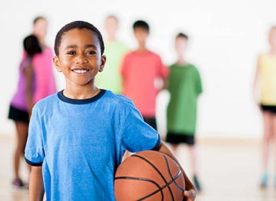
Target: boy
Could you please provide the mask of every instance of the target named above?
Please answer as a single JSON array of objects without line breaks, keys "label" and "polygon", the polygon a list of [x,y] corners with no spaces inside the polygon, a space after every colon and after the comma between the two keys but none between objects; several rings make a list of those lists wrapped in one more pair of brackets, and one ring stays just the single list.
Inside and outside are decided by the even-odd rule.
[{"label": "boy", "polygon": [[[144,123],[134,105],[126,98],[116,95],[109,91],[98,89],[94,84],[96,73],[103,71],[106,59],[104,55],[104,45],[101,34],[96,27],[86,22],[80,21],[75,21],[64,26],[57,34],[55,41],[55,55],[54,62],[57,70],[64,74],[66,81],[65,89],[37,103],[33,110],[25,153],[26,160],[32,167],[30,178],[30,187],[29,197],[30,201],[42,200],[45,188],[47,201],[63,201],[114,200],[113,185],[114,175],[116,168],[120,163],[125,149],[135,152],[154,148],[166,153],[169,152],[165,146],[160,143],[160,138],[156,131]],[[187,190],[183,193],[190,201],[194,200],[195,190],[183,171],[186,178]]]},{"label": "boy", "polygon": [[149,50],[146,45],[147,39],[149,35],[150,29],[148,24],[145,21],[139,20],[133,24],[133,28],[134,34],[138,44],[138,48],[135,50],[127,54],[123,61],[122,66],[123,88],[123,94],[132,99],[137,107],[141,113],[145,121],[155,129],[156,129],[156,117],[155,119],[156,97],[159,90],[156,85],[158,80],[164,80],[167,74],[167,68],[163,64],[159,55]]},{"label": "boy", "polygon": [[121,94],[122,92],[122,80],[120,70],[120,68],[123,56],[127,53],[128,49],[126,45],[120,41],[119,41],[117,37],[117,33],[119,25],[119,20],[116,16],[112,15],[110,15],[106,18],[105,23],[106,36],[105,49],[105,54],[108,59],[105,65],[105,70],[98,75],[96,81],[97,86],[101,88],[104,88],[110,90],[114,93],[117,94]]},{"label": "boy", "polygon": [[175,39],[175,47],[177,54],[178,59],[177,59],[176,63],[170,66],[170,74],[168,77],[168,88],[170,95],[170,100],[168,105],[167,114],[167,129],[168,129],[166,141],[172,144],[175,153],[178,145],[184,143],[188,145],[191,162],[191,168],[193,176],[194,183],[198,191],[201,191],[201,186],[198,179],[197,172],[197,158],[195,142],[196,121],[197,105],[198,96],[202,93],[202,87],[200,75],[196,67],[192,64],[187,62],[185,55],[187,46],[188,38],[187,34],[179,33]]}]

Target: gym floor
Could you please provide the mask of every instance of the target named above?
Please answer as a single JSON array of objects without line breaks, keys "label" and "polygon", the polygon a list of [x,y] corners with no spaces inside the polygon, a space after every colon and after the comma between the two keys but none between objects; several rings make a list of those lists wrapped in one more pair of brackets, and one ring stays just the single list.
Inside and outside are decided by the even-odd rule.
[{"label": "gym floor", "polygon": [[[201,140],[198,144],[200,176],[204,190],[202,193],[197,196],[197,201],[276,201],[276,187],[271,180],[268,190],[260,190],[258,186],[260,175],[260,143],[256,140],[227,140],[209,139],[207,140]],[[19,190],[15,189],[11,186],[12,174],[12,158],[14,139],[11,135],[0,135],[0,156],[1,160],[0,181],[0,201],[27,201],[28,199],[27,190]],[[181,147],[178,151],[178,157],[185,169],[189,172],[189,162],[185,147]],[[27,179],[27,172],[26,168],[21,172],[25,177],[23,178]]]}]

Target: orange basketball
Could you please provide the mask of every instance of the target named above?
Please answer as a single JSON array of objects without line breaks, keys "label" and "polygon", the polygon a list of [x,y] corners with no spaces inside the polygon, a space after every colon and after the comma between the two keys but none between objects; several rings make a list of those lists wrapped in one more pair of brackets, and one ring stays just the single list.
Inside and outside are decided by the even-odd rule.
[{"label": "orange basketball", "polygon": [[183,192],[185,188],[185,181],[184,176],[179,166],[173,159],[166,155],[156,151],[144,151],[133,155],[129,157],[124,161],[120,165],[117,170],[115,176],[115,195],[116,201],[144,201],[183,201]]}]

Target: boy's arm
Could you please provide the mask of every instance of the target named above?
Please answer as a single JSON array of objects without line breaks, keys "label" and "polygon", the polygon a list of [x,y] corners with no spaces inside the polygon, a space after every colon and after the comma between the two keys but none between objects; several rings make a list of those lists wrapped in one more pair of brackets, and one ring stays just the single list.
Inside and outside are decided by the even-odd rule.
[{"label": "boy's arm", "polygon": [[44,189],[42,177],[42,167],[40,166],[33,166],[32,165],[30,174],[29,189],[29,201],[43,201],[44,191]]},{"label": "boy's arm", "polygon": [[192,183],[187,176],[185,172],[173,154],[166,145],[162,142],[161,141],[159,148],[156,150],[158,151],[167,155],[168,155],[174,159],[179,165],[179,167],[180,167],[185,179],[186,191],[184,191],[184,197],[185,197],[187,201],[194,201],[196,196],[196,192],[195,188]]},{"label": "boy's arm", "polygon": [[255,102],[258,103],[258,97],[257,90],[258,92],[257,88],[259,79],[260,59],[261,61],[260,57],[260,55],[257,60],[257,63],[254,77],[253,84],[253,97]]},{"label": "boy's arm", "polygon": [[31,114],[33,105],[33,98],[32,94],[33,84],[33,67],[30,65],[26,67],[23,72],[24,72],[24,74],[26,78],[25,95],[25,97],[27,101],[27,105],[29,114]]}]

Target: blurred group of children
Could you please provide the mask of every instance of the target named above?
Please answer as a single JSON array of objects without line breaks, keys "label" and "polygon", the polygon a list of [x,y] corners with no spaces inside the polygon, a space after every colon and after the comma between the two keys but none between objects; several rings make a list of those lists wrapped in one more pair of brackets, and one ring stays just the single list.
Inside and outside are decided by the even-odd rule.
[{"label": "blurred group of children", "polygon": [[198,97],[202,92],[202,84],[199,71],[196,66],[188,62],[186,56],[186,51],[189,38],[185,33],[178,33],[175,38],[175,48],[177,56],[176,62],[168,67],[163,64],[161,56],[147,48],[147,42],[150,32],[150,27],[148,23],[142,20],[139,20],[133,23],[133,31],[137,44],[137,48],[133,50],[128,50],[127,46],[117,39],[117,33],[119,22],[116,16],[111,15],[106,18],[105,25],[105,29],[107,34],[106,47],[106,54],[107,58],[105,70],[99,74],[96,81],[97,87],[109,89],[118,94],[122,94],[130,98],[135,104],[141,113],[145,122],[157,130],[156,113],[156,99],[159,92],[164,89],[168,90],[170,94],[170,99],[167,110],[167,132],[166,141],[172,145],[172,149],[176,155],[178,145],[183,143],[187,145],[191,160],[191,168],[194,184],[199,192],[202,188],[198,177],[197,162],[197,157],[195,144],[195,140],[197,113],[197,101]]}]

